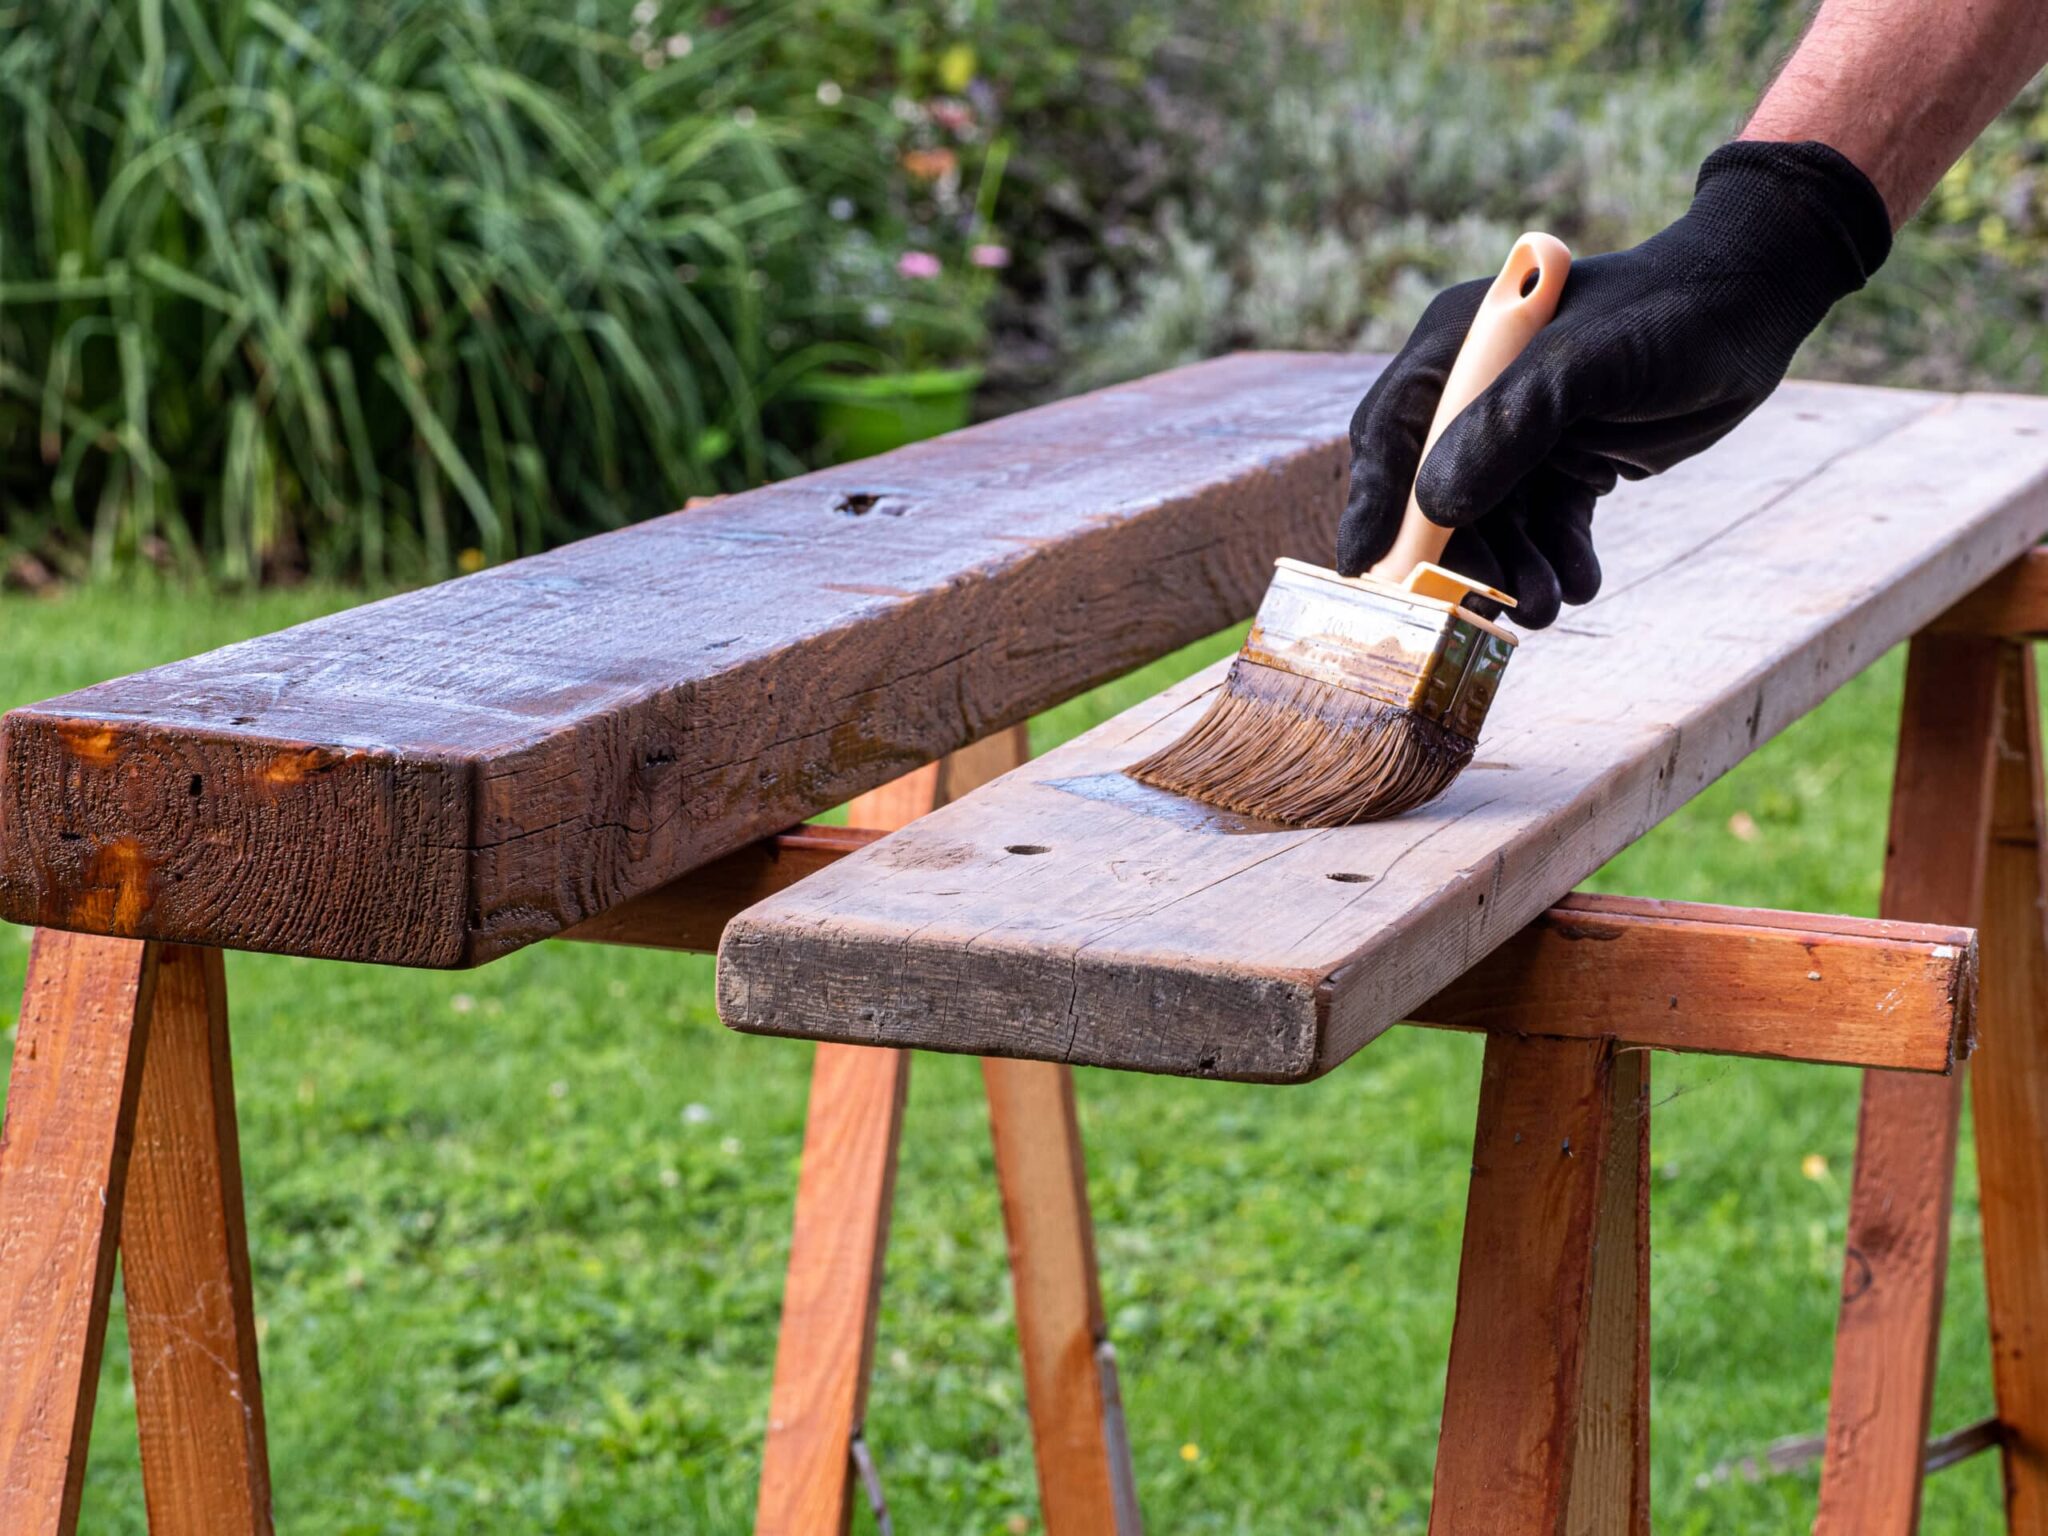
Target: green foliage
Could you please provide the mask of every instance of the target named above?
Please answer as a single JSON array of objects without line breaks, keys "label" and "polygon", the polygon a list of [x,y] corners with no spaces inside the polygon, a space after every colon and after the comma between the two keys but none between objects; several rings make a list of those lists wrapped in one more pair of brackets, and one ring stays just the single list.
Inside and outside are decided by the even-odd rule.
[{"label": "green foliage", "polygon": [[444,572],[464,547],[492,561],[799,466],[772,430],[779,404],[803,372],[833,357],[831,308],[815,284],[812,242],[825,205],[874,181],[866,103],[826,104],[782,63],[779,37],[803,16],[797,3],[753,4],[732,15],[700,4],[447,0],[326,0],[293,8],[263,0],[80,0],[0,10],[0,136],[10,173],[0,185],[0,506],[17,541],[89,546],[99,571],[152,548],[241,580],[273,570]]},{"label": "green foliage", "polygon": [[[758,1467],[811,1053],[799,1044],[734,1036],[714,1019],[709,959],[550,944],[468,974],[428,974],[244,956],[229,959],[251,1246],[281,1528],[298,1536],[517,1536],[746,1531]],[[1474,1038],[1397,1029],[1320,1083],[1275,1089],[1084,1072],[1079,1081],[1110,1333],[1117,1344],[1149,1529],[1249,1536],[1385,1536],[1423,1531],[1451,1320],[1480,1056]],[[1855,1127],[1857,1074],[1845,1070],[1662,1056],[1653,1065],[1653,1487],[1656,1529],[1691,1536],[1775,1536],[1811,1525],[1815,1472],[1750,1482],[1730,1465],[1824,1422]],[[985,1117],[972,1061],[921,1056],[910,1101],[868,1428],[900,1531],[996,1533],[1040,1530]],[[1598,885],[1630,893],[1867,913],[1875,904],[1901,675],[1895,657],[1875,667],[1617,861]],[[313,616],[355,598],[330,587],[195,600],[118,582],[49,601],[0,596],[0,707]],[[1945,1430],[1991,1411],[1979,1236],[1966,1133],[1934,1425]],[[116,1305],[89,1471],[83,1527],[101,1536],[143,1536],[129,1371]],[[1924,1532],[1955,1536],[1998,1528],[1997,1459],[1983,1456],[1930,1481]],[[1035,721],[1040,751],[1233,646],[1225,635]],[[0,927],[0,1055],[8,1048],[27,935]]]}]

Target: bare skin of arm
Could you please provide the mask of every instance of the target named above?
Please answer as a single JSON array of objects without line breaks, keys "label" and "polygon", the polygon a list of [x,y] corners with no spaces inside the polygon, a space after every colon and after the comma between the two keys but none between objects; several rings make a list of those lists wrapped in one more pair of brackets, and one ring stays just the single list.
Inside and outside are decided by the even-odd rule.
[{"label": "bare skin of arm", "polygon": [[1823,142],[1845,156],[1869,177],[1885,201],[1894,229],[1903,224],[1979,134],[2048,60],[2048,4],[2040,0],[1825,0],[1794,54],[1765,94],[1740,137],[1751,140]]}]

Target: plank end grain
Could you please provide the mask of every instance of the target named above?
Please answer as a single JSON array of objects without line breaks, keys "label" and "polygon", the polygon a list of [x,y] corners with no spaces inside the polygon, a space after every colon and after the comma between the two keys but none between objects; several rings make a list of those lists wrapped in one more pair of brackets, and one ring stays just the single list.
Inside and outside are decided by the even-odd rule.
[{"label": "plank end grain", "polygon": [[885,455],[766,487],[51,701],[9,717],[0,731],[0,918],[44,927],[435,968],[476,964],[550,936],[1250,614],[1279,554],[1327,547],[1343,499],[1348,414],[1381,365],[1375,358],[1245,353],[1042,407]]},{"label": "plank end grain", "polygon": [[204,932],[209,945],[340,959],[379,958],[444,969],[469,963],[470,772],[458,761],[175,725],[175,715],[144,724],[29,707],[0,718],[0,914],[45,928],[137,939]]},{"label": "plank end grain", "polygon": [[[728,925],[718,953],[718,1005],[724,1022],[739,1032],[812,1039],[821,1031],[877,1047],[904,1044],[947,1053],[1028,1059],[1245,1082],[1304,1083],[1331,1067],[1323,1046],[1329,1003],[1316,978],[1262,975],[1250,970],[1194,968],[1164,956],[1140,965],[1115,954],[1053,958],[1027,947],[972,948],[938,934],[926,942],[886,941],[851,918],[797,937],[786,928],[741,914]],[[1237,1028],[1216,1028],[1214,1020],[1238,1020]]]}]

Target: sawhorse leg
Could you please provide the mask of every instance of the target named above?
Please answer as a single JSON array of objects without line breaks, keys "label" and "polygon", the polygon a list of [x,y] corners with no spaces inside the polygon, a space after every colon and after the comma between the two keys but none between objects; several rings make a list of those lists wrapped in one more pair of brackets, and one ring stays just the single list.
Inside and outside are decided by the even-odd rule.
[{"label": "sawhorse leg", "polygon": [[1431,1536],[1648,1536],[1648,1052],[1601,1040],[1571,1041],[1495,1034],[1487,1042],[1447,1386],[1429,1529]]},{"label": "sawhorse leg", "polygon": [[[1917,1527],[1945,1274],[1963,1074],[1937,1079],[1871,1071],[1864,1079],[1818,1521],[1817,1536],[1905,1536]],[[1985,636],[1921,636],[1910,649],[1881,908],[1883,917],[1974,925],[1980,910],[2004,713],[2024,735],[2036,717],[2029,701],[2016,696],[2018,679],[2030,677],[2004,642]],[[1983,965],[1993,973],[2004,963],[1984,936]]]},{"label": "sawhorse leg", "polygon": [[[2048,1536],[2048,1089],[2048,938],[2044,938],[2040,719],[2033,659],[2023,647],[1991,636],[1951,634],[1917,638],[1910,657],[1884,893],[1884,916],[1978,923],[1982,953],[1979,1048],[1971,1063],[1997,1416],[1992,1436],[2002,1453],[2009,1530]],[[1902,1536],[1917,1529],[1947,1255],[1962,1082],[1873,1072],[1865,1079],[1817,1533],[1825,1536]]]},{"label": "sawhorse leg", "polygon": [[[847,1530],[855,1497],[864,1493],[884,1521],[879,1479],[862,1432],[909,1060],[903,1052],[821,1044],[816,1056],[755,1530],[758,1536],[815,1536]],[[1111,1356],[1105,1346],[1070,1069],[1052,1064],[988,1061],[984,1068],[1010,1251],[1045,1526],[1051,1536],[1136,1536],[1138,1525]],[[1025,760],[1029,748],[1020,726],[859,798],[849,810],[854,826],[898,827]]]},{"label": "sawhorse leg", "polygon": [[236,1141],[220,956],[213,952],[45,931],[35,935],[0,1141],[0,1530],[25,1536],[70,1536],[76,1527],[117,1247],[122,1246],[145,1486],[153,1536],[269,1536],[270,1496]]}]

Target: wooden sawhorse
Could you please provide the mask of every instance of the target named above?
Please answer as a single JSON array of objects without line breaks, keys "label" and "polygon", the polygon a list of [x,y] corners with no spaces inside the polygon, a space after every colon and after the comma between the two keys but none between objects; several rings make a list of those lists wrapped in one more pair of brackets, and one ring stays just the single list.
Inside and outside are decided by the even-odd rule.
[{"label": "wooden sawhorse", "polygon": [[[0,1531],[69,1536],[77,1503],[117,1245],[124,1248],[148,1500],[157,1534],[267,1532],[270,1506],[217,945],[367,964],[469,967],[554,936],[633,942],[617,925],[755,885],[694,940],[672,925],[638,941],[692,948],[808,860],[826,886],[875,862],[863,852],[834,869],[812,833],[757,840],[1244,616],[1278,552],[1322,547],[1342,499],[1346,417],[1380,364],[1371,359],[1248,354],[1051,406],[876,461],[803,478],[10,714],[0,726],[0,916],[38,927],[0,1150]],[[1486,1121],[1572,1135],[1564,1172],[1519,1164],[1531,1143],[1481,1136],[1469,1253],[1503,1254],[1565,1288],[1518,1302],[1559,1322],[1558,1351],[1498,1359],[1542,1385],[1549,1418],[1472,1380],[1497,1344],[1471,1304],[1455,1340],[1438,1520],[1487,1504],[1491,1528],[1613,1511],[1642,1427],[1624,1316],[1641,1298],[1627,1188],[1638,1045],[1751,1052],[1928,1073],[1950,1063],[1968,953],[1962,935],[1635,903],[1554,901],[1614,846],[1605,823],[1561,818],[1552,837],[1493,842],[1442,886],[1443,901],[1483,898],[1453,944],[1409,947],[1401,1011],[1495,1034]],[[1711,461],[1617,495],[1615,513],[1635,518],[1594,617],[1612,624],[1670,610],[1704,563],[1749,570],[1764,546],[1804,565],[1806,607],[1722,623],[1674,669],[1658,759],[1615,737],[1617,713],[1579,713],[1576,739],[1643,825],[2048,531],[2048,409],[2041,402],[1788,385]],[[1172,956],[1119,1013],[1100,968],[1053,967],[1060,1051],[1006,1031],[1044,1001],[1019,990],[927,1043],[990,1054],[1281,1080],[1330,1069],[1398,1015],[1374,1008],[1375,968],[1256,986],[1277,1011],[1217,1007],[1247,989],[1213,972],[1193,991]],[[1098,1512],[1113,1459],[1065,1078],[995,1069],[1054,1134],[1009,1138],[1032,1208],[1007,1201],[1033,1303],[1021,1308],[1035,1416],[1074,1436]],[[818,1370],[785,1372],[769,1469],[818,1466],[845,1507],[888,1169],[870,1161],[865,1234],[851,1249],[863,1304],[832,1313],[833,1338],[786,1358],[840,1362],[823,1397]],[[1616,990],[1589,1028],[1587,956],[1635,946],[1637,977],[1691,956],[1701,978],[1744,978],[1740,1019]],[[1859,1298],[1927,1297],[1943,1210],[1924,1200],[1886,1230],[1858,1218]],[[1258,858],[1268,877],[1302,875],[1299,906],[1341,960],[1353,918],[1429,864],[1364,887],[1315,847]],[[2000,1421],[2009,1465],[2030,1466],[2038,1431],[2016,1396],[2032,1355],[2004,1302]],[[1562,627],[1518,665],[1501,728],[1594,641]],[[1879,1410],[1841,1440],[1872,1447],[1875,1426],[1924,1421],[1925,1352],[1915,1381],[1873,1364]],[[1091,1018],[1164,1020],[1140,1045],[1187,1061],[1111,1060]],[[2013,1239],[2032,1207],[2007,1205],[1994,1285],[2017,1295],[2038,1245]],[[900,833],[899,851],[1003,802],[996,784]],[[1900,1333],[1849,1327],[1842,1370],[1890,1358]],[[1531,1446],[1499,1497],[1457,1471]],[[1555,1187],[1566,1221],[1534,1224],[1516,1192]],[[1891,997],[1891,1007],[1812,1017],[1816,996]],[[1825,559],[1767,530],[1825,527]],[[1873,1094],[1866,1145],[1903,1117]],[[1856,1193],[1882,1219],[1881,1157]],[[1216,1014],[1214,1035],[1176,1029],[1193,1005]],[[1147,873],[1206,879],[1208,854]],[[2040,633],[2036,619],[1957,633]],[[891,1125],[900,1061],[879,1098]]]},{"label": "wooden sawhorse", "polygon": [[[1938,1071],[1969,1040],[1970,936],[1906,918],[1972,915],[1984,881],[1984,984],[1975,1026],[2000,1074],[1979,1065],[1979,1135],[1999,1393],[1999,1417],[1956,1443],[2005,1455],[2015,1532],[2037,1530],[2040,1373],[2027,1367],[2045,1269],[2043,1095],[2048,1092],[2040,909],[2038,724],[2028,656],[1994,638],[1940,635],[1915,643],[1882,923],[1591,897],[1562,906],[1423,1010],[1419,1022],[1490,1030],[1431,1530],[1647,1531],[1648,1048],[1878,1063],[1866,1089],[1821,1530],[1910,1530],[1917,1501],[1943,1267],[1959,1078]],[[45,932],[37,936],[0,1153],[0,1210],[9,1220],[0,1317],[42,1317],[39,1330],[9,1329],[0,1507],[25,1530],[72,1531],[117,1242],[123,1248],[150,1525],[156,1534],[268,1531],[270,1505],[218,952]],[[824,1044],[817,1063],[757,1531],[789,1533],[842,1530],[874,1467],[861,1427],[908,1053]],[[1069,1070],[1049,1063],[989,1060],[986,1067],[1047,1530],[1125,1536],[1139,1526],[1098,1291]],[[729,873],[628,903],[569,938],[701,949],[733,908],[872,840],[821,828],[727,862]],[[854,803],[866,827],[903,821],[1022,757],[1015,731]],[[1737,1000],[1716,1022],[1700,1019],[1692,998],[1677,1025],[1625,992],[1652,970]],[[1869,1149],[1899,1135],[1885,1092],[1938,1102],[1933,1156],[1888,1163]],[[1881,1216],[1885,1180],[1938,1183],[1907,1223]],[[1862,1435],[1841,1435],[1844,1381],[1874,1384]],[[1886,1481],[1879,1434],[1907,1446],[1892,1505],[1870,1512]],[[1977,828],[1978,860],[1952,858],[1951,827]],[[1858,1314],[1875,1295],[1895,1308],[1876,1332]],[[1923,901],[1905,882],[1947,876]],[[1886,1379],[1898,1359],[1920,1364],[1915,1376]]]},{"label": "wooden sawhorse", "polygon": [[[1819,1533],[1906,1533],[1916,1529],[1923,1476],[1994,1446],[2002,1456],[2011,1532],[2048,1533],[2048,1290],[2048,921],[2038,692],[2027,637],[2048,631],[2048,555],[2032,555],[1913,641],[1909,659],[1880,921],[1574,897],[1418,1011],[1414,1022],[1489,1030],[1431,1524],[1433,1536],[1510,1531],[1639,1534],[1648,1532],[1648,1048],[1863,1064],[1867,1066],[1819,1515]],[[1927,1439],[1965,1058],[1975,1049],[1978,1158],[1997,1401],[1993,1417]],[[1891,966],[1912,954],[1925,1010],[1916,1024]],[[1115,1529],[1047,1522],[1054,1533]]]}]

